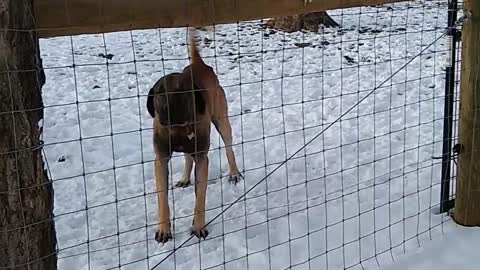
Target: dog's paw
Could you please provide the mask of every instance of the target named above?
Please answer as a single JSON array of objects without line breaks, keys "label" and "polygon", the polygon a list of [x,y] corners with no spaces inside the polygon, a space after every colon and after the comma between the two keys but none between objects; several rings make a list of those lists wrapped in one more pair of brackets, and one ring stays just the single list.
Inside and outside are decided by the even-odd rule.
[{"label": "dog's paw", "polygon": [[172,234],[170,228],[171,227],[166,227],[168,228],[163,228],[157,231],[155,235],[155,239],[158,243],[162,243],[163,244],[173,239]]},{"label": "dog's paw", "polygon": [[191,235],[195,235],[196,236],[200,239],[206,239],[209,233],[207,228],[201,228],[203,227],[198,228],[197,229],[195,225],[193,225],[191,231]]},{"label": "dog's paw", "polygon": [[191,185],[191,180],[189,179],[182,179],[178,181],[175,185],[176,187],[181,188],[185,188]]},{"label": "dog's paw", "polygon": [[235,185],[238,184],[239,181],[245,178],[243,176],[241,173],[237,173],[235,174],[230,174],[228,178],[228,182]]}]

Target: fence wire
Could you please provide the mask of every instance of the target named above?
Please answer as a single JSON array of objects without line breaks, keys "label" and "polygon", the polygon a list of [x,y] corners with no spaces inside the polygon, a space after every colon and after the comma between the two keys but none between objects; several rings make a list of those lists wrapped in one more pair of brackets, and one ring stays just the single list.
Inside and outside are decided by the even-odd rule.
[{"label": "fence wire", "polygon": [[[176,188],[175,184],[182,176],[184,154],[174,153],[169,164],[169,200],[173,239],[162,246],[154,238],[158,223],[157,191],[155,186],[152,118],[148,115],[145,105],[149,90],[161,76],[184,69],[188,62],[188,28],[145,30],[43,39],[40,43],[46,81],[42,91],[44,106],[37,108],[18,108],[0,113],[11,115],[28,111],[44,110],[43,135],[36,147],[41,147],[55,195],[54,217],[15,228],[2,228],[2,233],[14,233],[29,227],[55,223],[58,245],[56,253],[59,269],[369,269],[392,262],[401,255],[442,233],[451,218],[439,211],[441,204],[442,145],[445,139],[457,140],[458,110],[458,82],[460,75],[460,42],[456,49],[453,138],[444,138],[445,64],[450,54],[447,35],[452,27],[447,26],[448,0],[404,2],[377,6],[327,11],[340,27],[290,33],[265,27],[263,20],[213,26],[200,32],[199,47],[204,61],[214,69],[226,94],[233,133],[233,148],[244,179],[237,185],[228,184],[224,144],[212,128],[206,214],[209,237],[200,241],[190,234],[195,198],[194,187]],[[0,269],[16,269],[45,258],[32,258],[19,265],[0,265]],[[0,190],[0,197],[37,188],[20,187],[10,190]],[[454,199],[456,170],[452,165],[450,198]],[[0,153],[4,156],[21,151],[31,151],[32,147]],[[9,73],[30,72],[34,70],[10,70]]]}]

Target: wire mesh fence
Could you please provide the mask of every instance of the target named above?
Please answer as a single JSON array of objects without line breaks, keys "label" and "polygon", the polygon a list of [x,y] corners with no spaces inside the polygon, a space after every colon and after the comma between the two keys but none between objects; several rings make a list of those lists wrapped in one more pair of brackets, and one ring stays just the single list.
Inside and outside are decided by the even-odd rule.
[{"label": "wire mesh fence", "polygon": [[[442,233],[451,218],[440,213],[444,139],[456,139],[458,112],[459,45],[454,68],[454,110],[451,117],[445,116],[446,62],[450,58],[448,15],[448,0],[422,1],[418,0],[373,7],[351,8],[327,12],[340,26],[336,28],[321,28],[318,32],[302,31],[288,33],[264,27],[265,20],[212,26],[207,30],[200,30],[201,37],[198,42],[204,61],[212,67],[226,93],[237,161],[244,179],[234,186],[225,181],[228,165],[220,136],[212,128],[206,212],[206,219],[210,233],[206,239],[200,241],[190,234],[195,202],[195,187],[177,188],[174,184],[183,176],[184,154],[174,153],[169,164],[169,201],[173,240],[162,245],[154,241],[158,223],[157,191],[155,183],[152,119],[145,108],[148,92],[159,78],[172,72],[179,72],[189,64],[187,28],[145,30],[43,39],[40,43],[46,82],[43,87],[44,113],[42,145],[49,176],[55,192],[54,218],[36,222],[25,226],[56,223],[58,269],[369,269],[391,262],[397,256]],[[452,138],[444,137],[445,118],[453,120]],[[449,179],[455,180],[456,171],[453,166]],[[2,194],[19,191],[6,189]],[[15,267],[0,265],[1,270]],[[6,229],[4,233],[23,228]]]}]

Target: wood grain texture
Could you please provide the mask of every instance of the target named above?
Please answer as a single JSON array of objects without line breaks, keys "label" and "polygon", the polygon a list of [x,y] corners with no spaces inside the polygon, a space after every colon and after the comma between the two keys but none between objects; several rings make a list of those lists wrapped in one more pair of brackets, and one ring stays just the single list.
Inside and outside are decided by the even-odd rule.
[{"label": "wood grain texture", "polygon": [[459,143],[463,146],[463,150],[460,155],[458,161],[458,174],[456,184],[455,221],[461,225],[470,226],[480,226],[480,45],[480,1],[476,0],[465,0],[465,9],[470,11],[471,17],[465,20],[462,33],[462,57],[460,107],[459,138]]},{"label": "wood grain texture", "polygon": [[[53,219],[53,192],[45,171],[41,152],[41,148],[33,148],[39,145],[41,132],[38,126],[39,121],[43,118],[41,87],[45,81],[39,57],[38,40],[34,32],[10,31],[0,31],[0,269],[31,270],[56,270],[56,240]],[[0,0],[0,25],[12,29],[28,29],[34,27],[32,0]]]},{"label": "wood grain texture", "polygon": [[333,9],[374,5],[403,1],[405,0],[313,0],[305,5],[304,0],[143,0],[139,1],[125,0],[34,0],[36,24],[40,37],[47,37],[82,34],[88,34],[163,27],[202,26],[216,24],[233,23],[239,21],[286,16]]}]

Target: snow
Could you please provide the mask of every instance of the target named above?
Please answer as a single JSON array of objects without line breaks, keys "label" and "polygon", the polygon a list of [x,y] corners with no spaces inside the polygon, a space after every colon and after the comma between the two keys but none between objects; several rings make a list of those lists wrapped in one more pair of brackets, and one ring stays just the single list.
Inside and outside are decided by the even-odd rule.
[{"label": "snow", "polygon": [[[210,234],[205,241],[191,240],[183,247],[167,258],[171,251],[189,238],[194,198],[193,187],[172,190],[169,195],[175,241],[160,246],[153,238],[156,230],[157,210],[153,168],[152,121],[146,110],[145,96],[152,85],[164,74],[180,70],[187,64],[186,29],[160,29],[54,38],[41,40],[41,51],[47,78],[43,91],[45,110],[44,125],[45,158],[55,191],[55,210],[59,255],[59,269],[150,269],[164,259],[158,269],[374,269],[443,235],[445,226],[452,223],[448,216],[436,214],[439,203],[441,165],[438,159],[442,149],[444,70],[448,47],[443,33],[447,20],[447,3],[443,0],[391,4],[380,7],[354,8],[328,12],[342,25],[342,29],[326,29],[318,33],[284,33],[261,29],[257,21],[215,27],[215,32],[204,32],[201,53],[207,63],[214,67],[228,98],[237,161],[246,179],[237,186],[229,185],[223,177],[227,170],[225,152],[216,131],[212,132],[209,184],[207,196],[207,222],[256,184],[262,182],[209,226]],[[184,156],[177,154],[171,161],[171,187],[181,176]],[[278,166],[323,130],[321,135],[282,167]],[[403,65],[423,50],[423,54],[401,70]],[[336,122],[353,105],[353,110]],[[278,167],[265,181],[261,179]]]},{"label": "snow", "polygon": [[468,228],[456,227],[448,232],[443,238],[434,240],[413,252],[411,255],[399,258],[395,263],[384,268],[384,270],[402,270],[407,269],[430,270],[449,270],[454,269],[471,270],[478,269],[478,243],[480,240],[480,230],[477,228]]}]

